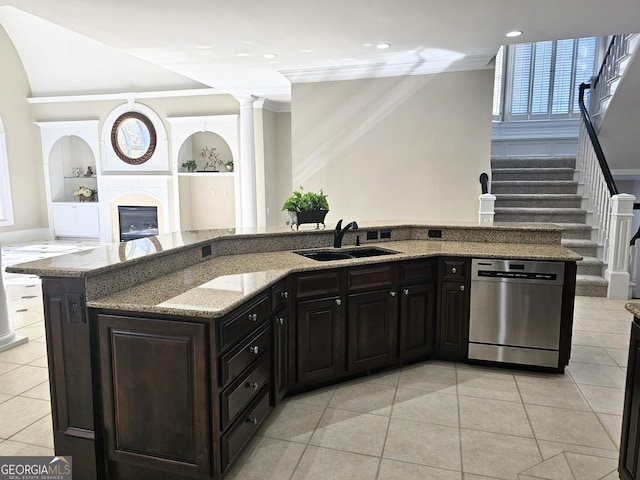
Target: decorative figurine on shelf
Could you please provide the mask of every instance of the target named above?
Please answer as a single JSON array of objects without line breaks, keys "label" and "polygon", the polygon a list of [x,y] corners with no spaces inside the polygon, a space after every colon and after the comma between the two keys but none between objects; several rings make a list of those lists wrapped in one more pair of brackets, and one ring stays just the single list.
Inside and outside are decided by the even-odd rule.
[{"label": "decorative figurine on shelf", "polygon": [[77,178],[82,176],[82,169],[78,167],[74,167],[73,169],[72,167],[72,176]]},{"label": "decorative figurine on shelf", "polygon": [[224,162],[219,158],[221,153],[217,152],[215,147],[211,147],[205,146],[200,154],[200,155],[206,162],[204,170],[211,168],[214,172],[218,171],[218,167],[224,166]]},{"label": "decorative figurine on shelf", "polygon": [[91,177],[95,174],[93,169],[92,166],[88,166],[87,169],[85,176],[87,177]]}]

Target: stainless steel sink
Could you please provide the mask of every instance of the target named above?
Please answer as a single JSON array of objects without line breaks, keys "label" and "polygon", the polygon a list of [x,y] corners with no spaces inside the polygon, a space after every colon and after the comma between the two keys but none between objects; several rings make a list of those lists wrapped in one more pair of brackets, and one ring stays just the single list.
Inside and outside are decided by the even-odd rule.
[{"label": "stainless steel sink", "polygon": [[318,261],[331,261],[348,259],[363,258],[369,257],[396,254],[399,252],[378,247],[352,247],[354,248],[328,249],[318,249],[295,251],[293,252],[297,254]]}]

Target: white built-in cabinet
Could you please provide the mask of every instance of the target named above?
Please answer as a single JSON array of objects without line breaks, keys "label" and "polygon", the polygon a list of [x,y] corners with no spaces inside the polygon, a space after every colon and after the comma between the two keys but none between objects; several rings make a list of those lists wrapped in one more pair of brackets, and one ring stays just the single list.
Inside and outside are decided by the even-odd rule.
[{"label": "white built-in cabinet", "polygon": [[42,153],[50,230],[54,237],[69,237],[100,238],[99,191],[94,202],[79,202],[73,193],[80,185],[96,190],[98,186],[99,151],[98,121],[93,119],[83,121],[41,122],[37,124],[41,130]]}]

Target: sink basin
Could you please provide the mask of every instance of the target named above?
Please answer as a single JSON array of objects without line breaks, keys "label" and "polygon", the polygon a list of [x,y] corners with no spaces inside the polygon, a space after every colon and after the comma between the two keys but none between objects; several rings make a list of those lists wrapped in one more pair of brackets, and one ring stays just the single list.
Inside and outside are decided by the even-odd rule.
[{"label": "sink basin", "polygon": [[398,252],[377,247],[353,247],[355,248],[343,249],[330,249],[320,250],[316,249],[310,250],[295,251],[296,254],[318,261],[331,261],[349,259],[395,254]]}]

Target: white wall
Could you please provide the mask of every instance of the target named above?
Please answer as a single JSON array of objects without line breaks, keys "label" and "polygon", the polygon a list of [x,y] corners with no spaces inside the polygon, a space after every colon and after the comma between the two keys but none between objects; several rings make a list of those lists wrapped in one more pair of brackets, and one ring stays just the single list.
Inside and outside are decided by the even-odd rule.
[{"label": "white wall", "polygon": [[325,189],[331,210],[327,219],[330,224],[343,217],[347,221],[400,219],[404,220],[477,221],[478,199],[481,189],[478,180],[481,173],[489,171],[490,165],[493,70],[484,70],[430,75],[292,85],[292,183],[294,188],[302,185],[307,190]]}]

